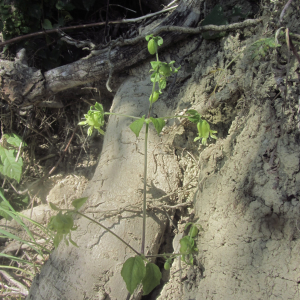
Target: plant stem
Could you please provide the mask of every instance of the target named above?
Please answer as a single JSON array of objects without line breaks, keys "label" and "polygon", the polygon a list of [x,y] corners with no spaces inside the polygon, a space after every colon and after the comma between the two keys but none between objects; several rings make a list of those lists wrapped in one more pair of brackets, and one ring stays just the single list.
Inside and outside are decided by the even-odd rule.
[{"label": "plant stem", "polygon": [[141,254],[144,254],[145,246],[146,225],[146,196],[147,178],[147,149],[148,131],[149,125],[150,124],[146,123],[145,140],[145,144],[144,163],[144,181],[143,200],[143,226],[142,237]]},{"label": "plant stem", "polygon": [[130,116],[122,114],[114,113],[105,112],[104,115],[113,115],[126,117],[134,119],[141,119],[138,117]]},{"label": "plant stem", "polygon": [[140,255],[141,254],[137,251],[131,246],[120,237],[108,228],[95,220],[77,211],[71,210],[66,210],[68,211],[76,213],[89,220],[100,226],[106,230],[113,235],[128,247],[138,255]]},{"label": "plant stem", "polygon": [[[145,144],[144,163],[144,180],[143,199],[143,222],[142,237],[141,254],[144,255],[145,247],[146,226],[146,198],[147,178],[147,145],[148,135],[149,123],[146,123],[145,138]],[[154,94],[156,82],[154,80],[153,84],[151,97],[150,104],[148,112],[147,118],[149,118],[151,114],[152,108],[153,92]],[[158,57],[157,55],[157,59],[158,61]]]},{"label": "plant stem", "polygon": [[172,257],[176,257],[182,255],[181,253],[164,253],[164,254],[148,255],[144,256],[147,258],[156,257],[163,257],[167,256]]}]

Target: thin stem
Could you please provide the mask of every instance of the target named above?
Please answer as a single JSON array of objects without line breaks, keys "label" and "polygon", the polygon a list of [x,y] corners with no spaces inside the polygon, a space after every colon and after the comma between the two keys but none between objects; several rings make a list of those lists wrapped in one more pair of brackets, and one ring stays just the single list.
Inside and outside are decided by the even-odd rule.
[{"label": "thin stem", "polygon": [[108,228],[95,220],[77,211],[71,210],[65,210],[68,211],[76,213],[89,220],[100,226],[106,230],[113,235],[128,247],[138,255],[140,255],[141,254],[137,251],[131,246],[120,237]]},{"label": "thin stem", "polygon": [[143,222],[142,241],[141,252],[142,256],[144,254],[145,246],[146,225],[146,197],[147,179],[147,145],[148,135],[149,123],[146,123],[145,140],[145,144],[144,163],[144,182],[143,201]]},{"label": "thin stem", "polygon": [[104,115],[113,115],[126,117],[134,119],[141,119],[138,117],[130,116],[122,114],[114,113],[105,112]]},{"label": "thin stem", "polygon": [[[148,135],[149,123],[146,123],[145,140],[145,144],[144,163],[144,180],[143,199],[143,220],[142,237],[141,254],[144,255],[145,247],[146,226],[146,198],[147,178],[147,145]],[[149,109],[147,118],[149,118],[151,113],[152,108],[152,104],[153,96],[155,90],[155,86],[156,82],[154,81],[152,89],[152,91]],[[158,55],[157,58],[158,60]]]},{"label": "thin stem", "polygon": [[176,115],[174,116],[166,117],[162,117],[160,118],[167,119],[182,118],[187,118],[192,116],[190,115]]},{"label": "thin stem", "polygon": [[174,257],[174,258],[178,256],[180,256],[183,254],[179,253],[166,253],[164,254],[148,255],[144,256],[147,258],[156,257],[166,257],[164,256]]}]

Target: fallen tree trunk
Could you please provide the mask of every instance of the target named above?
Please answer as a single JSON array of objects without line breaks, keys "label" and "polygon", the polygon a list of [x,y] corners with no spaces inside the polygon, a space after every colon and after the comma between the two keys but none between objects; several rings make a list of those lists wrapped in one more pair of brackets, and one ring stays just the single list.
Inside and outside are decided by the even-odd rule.
[{"label": "fallen tree trunk", "polygon": [[[141,40],[141,36],[124,42],[112,43],[108,48],[98,51],[96,50],[90,54],[88,58],[79,60],[73,63],[56,68],[43,73],[39,70],[27,66],[24,53],[21,51],[15,62],[0,60],[1,92],[1,96],[9,102],[22,107],[35,104],[61,91],[67,90],[108,76],[110,70],[118,71],[138,63],[146,59],[149,55],[144,43],[137,43]],[[197,1],[187,0],[182,0],[176,10],[163,20],[157,27],[174,25],[188,27],[195,27],[199,20],[199,11]],[[163,47],[167,47],[172,43],[179,41],[186,36],[186,34],[172,33],[165,33],[161,35],[164,39],[164,43]],[[152,32],[154,28],[147,29],[148,35]]]}]

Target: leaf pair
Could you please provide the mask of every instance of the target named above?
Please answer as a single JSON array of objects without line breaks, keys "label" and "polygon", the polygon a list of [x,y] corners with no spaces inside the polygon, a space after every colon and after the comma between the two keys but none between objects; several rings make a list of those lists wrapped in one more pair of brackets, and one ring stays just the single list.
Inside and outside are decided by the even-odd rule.
[{"label": "leaf pair", "polygon": [[144,114],[141,118],[135,121],[130,125],[130,129],[135,133],[136,137],[138,137],[140,132],[142,128],[144,123],[148,123],[149,124],[150,122],[153,123],[154,127],[159,135],[165,125],[165,123],[164,119],[160,118],[156,118],[150,117],[149,119],[145,119],[145,115]]},{"label": "leaf pair", "polygon": [[131,295],[141,282],[143,286],[143,295],[148,295],[156,286],[160,284],[160,280],[162,277],[160,270],[154,263],[149,262],[145,265],[143,258],[138,255],[127,259],[122,268],[121,273],[122,276],[127,288]]}]

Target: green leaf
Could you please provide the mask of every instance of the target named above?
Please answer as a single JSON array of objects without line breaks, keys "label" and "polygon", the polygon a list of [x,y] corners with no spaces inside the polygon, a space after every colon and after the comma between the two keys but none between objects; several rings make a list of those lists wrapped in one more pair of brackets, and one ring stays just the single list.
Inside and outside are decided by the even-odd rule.
[{"label": "green leaf", "polygon": [[158,134],[160,134],[160,133],[165,125],[165,123],[164,119],[160,118],[156,118],[150,117],[150,119],[154,126]]},{"label": "green leaf", "polygon": [[180,249],[180,253],[183,254],[189,254],[193,252],[194,244],[194,239],[189,236],[184,236],[180,241],[180,245],[181,245]]},{"label": "green leaf", "polygon": [[7,220],[11,220],[13,218],[6,212],[5,211],[5,210],[9,211],[10,210],[10,206],[6,203],[8,202],[2,201],[0,203],[0,216],[1,216]]},{"label": "green leaf", "polygon": [[88,197],[84,197],[82,198],[76,199],[72,201],[72,204],[75,208],[77,210],[87,201]]},{"label": "green leaf", "polygon": [[5,202],[12,212],[16,212],[14,208],[10,205],[9,201],[5,198],[4,193],[4,192],[3,188],[0,188],[0,196],[4,202]]},{"label": "green leaf", "polygon": [[4,176],[8,176],[10,178],[17,180],[18,184],[20,181],[22,172],[22,168],[23,162],[21,157],[20,156],[17,162],[15,160],[16,158],[14,154],[14,150],[9,150],[5,149],[2,147],[0,147],[0,152],[1,160],[3,165],[0,165],[0,171]]},{"label": "green leaf", "polygon": [[53,245],[54,243],[55,248],[57,248],[59,244],[62,240],[63,238],[63,234],[59,233],[57,233],[54,238]]},{"label": "green leaf", "polygon": [[88,133],[87,131],[89,137],[90,136],[91,136],[93,132],[93,126],[90,126],[88,129]]},{"label": "green leaf", "polygon": [[149,40],[148,45],[148,50],[151,55],[152,55],[156,54],[157,48],[158,46],[155,40],[154,39],[150,39],[152,40]]},{"label": "green leaf", "polygon": [[121,275],[126,284],[127,289],[132,295],[138,284],[140,284],[144,277],[146,273],[146,267],[145,267],[143,259],[139,256],[135,256],[128,259],[126,261],[123,265],[121,272]]},{"label": "green leaf", "polygon": [[77,124],[79,125],[87,125],[89,123],[86,121],[82,121]]},{"label": "green leaf", "polygon": [[169,269],[170,271],[170,267],[171,267],[169,262],[167,260],[164,264],[164,269],[168,271]]},{"label": "green leaf", "polygon": [[160,94],[158,90],[154,91],[150,96],[149,99],[150,103],[155,103],[158,99]]},{"label": "green leaf", "polygon": [[161,62],[159,61],[151,61],[150,63],[152,68],[155,70],[156,69],[160,66]]},{"label": "green leaf", "polygon": [[165,79],[161,79],[159,82],[159,87],[161,90],[166,88],[166,80]]},{"label": "green leaf", "polygon": [[151,35],[148,35],[145,37],[146,41],[149,41],[150,38],[153,38],[153,34],[149,34]]},{"label": "green leaf", "polygon": [[70,233],[69,235],[69,240],[71,244],[77,247],[78,247],[78,246],[76,242],[72,240],[71,235]]},{"label": "green leaf", "polygon": [[143,126],[145,119],[145,115],[144,115],[139,119],[137,120],[132,123],[131,122],[130,129],[135,133],[136,137],[138,137],[141,130]]},{"label": "green leaf", "polygon": [[100,111],[102,114],[104,111],[102,104],[101,104],[97,102],[96,102],[94,106],[96,110]]},{"label": "green leaf", "polygon": [[53,28],[52,25],[51,21],[48,19],[44,19],[43,24],[42,22],[42,27],[46,30],[52,29]]},{"label": "green leaf", "polygon": [[56,231],[57,233],[66,234],[70,233],[70,231],[73,227],[74,221],[71,215],[67,213],[63,214],[62,213],[60,210],[59,212],[56,216],[52,216],[48,224],[48,228],[53,231]]},{"label": "green leaf", "polygon": [[153,263],[147,263],[146,268],[146,273],[142,281],[143,287],[143,295],[148,295],[154,288],[160,284],[160,281],[162,277],[162,275],[158,266]]},{"label": "green leaf", "polygon": [[157,38],[157,42],[158,46],[161,46],[163,44],[163,40],[159,35]]},{"label": "green leaf", "polygon": [[60,211],[60,210],[56,205],[51,202],[49,202],[49,207],[50,205],[51,209],[58,211]]},{"label": "green leaf", "polygon": [[[14,134],[4,134],[5,138],[6,138],[8,143],[16,147],[19,147],[22,141],[22,139],[17,135],[13,133]],[[27,144],[23,142],[23,146],[27,146]]]},{"label": "green leaf", "polygon": [[196,237],[198,235],[199,229],[196,227],[198,226],[192,225],[189,231],[189,236],[192,238]]},{"label": "green leaf", "polygon": [[217,132],[218,131],[214,131],[210,129],[210,126],[207,121],[203,120],[202,120],[197,123],[198,135],[199,138],[202,138],[202,144],[205,145],[207,144],[207,140],[209,137],[209,136],[215,139],[217,139],[217,137],[212,134]]},{"label": "green leaf", "polygon": [[190,226],[194,224],[193,222],[189,222],[185,225],[184,230],[185,230]]},{"label": "green leaf", "polygon": [[188,110],[187,113],[188,114],[192,116],[188,117],[188,120],[194,123],[197,123],[202,121],[200,114],[195,110],[191,109],[192,110]]},{"label": "green leaf", "polygon": [[161,63],[159,70],[159,73],[166,77],[169,77],[172,73],[172,67],[167,63]]}]

